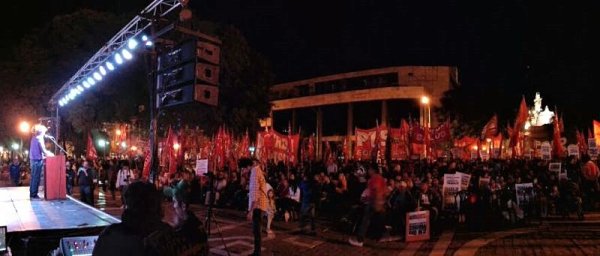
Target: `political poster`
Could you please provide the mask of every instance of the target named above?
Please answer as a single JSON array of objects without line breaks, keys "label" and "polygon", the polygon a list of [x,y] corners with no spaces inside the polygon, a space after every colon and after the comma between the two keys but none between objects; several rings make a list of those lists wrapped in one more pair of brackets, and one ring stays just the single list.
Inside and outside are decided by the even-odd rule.
[{"label": "political poster", "polygon": [[561,169],[561,163],[559,162],[554,162],[549,164],[549,170],[553,172],[560,173]]},{"label": "political poster", "polygon": [[413,212],[406,213],[406,221],[405,240],[406,242],[425,241],[430,239],[430,215],[429,211],[417,211]]},{"label": "political poster", "polygon": [[460,176],[460,190],[466,190],[468,189],[471,177],[471,175],[469,174],[464,173],[460,172],[456,172],[456,174]]},{"label": "political poster", "polygon": [[458,203],[456,199],[457,194],[460,190],[461,184],[461,174],[444,174],[443,180],[442,195],[443,199],[442,209],[447,210],[458,210]]},{"label": "political poster", "polygon": [[580,154],[578,145],[577,145],[572,144],[567,147],[568,155],[571,156],[579,157]]},{"label": "political poster", "polygon": [[199,159],[197,160],[196,161],[196,166],[195,168],[196,176],[201,176],[205,175],[208,171],[208,159]]},{"label": "political poster", "polygon": [[518,183],[520,184],[515,184],[516,197],[517,205],[518,205],[520,209],[524,209],[533,202],[534,198],[534,192],[533,183]]},{"label": "political poster", "polygon": [[543,142],[540,148],[541,154],[541,155],[542,160],[551,160],[551,148],[552,148],[550,143],[548,142]]}]

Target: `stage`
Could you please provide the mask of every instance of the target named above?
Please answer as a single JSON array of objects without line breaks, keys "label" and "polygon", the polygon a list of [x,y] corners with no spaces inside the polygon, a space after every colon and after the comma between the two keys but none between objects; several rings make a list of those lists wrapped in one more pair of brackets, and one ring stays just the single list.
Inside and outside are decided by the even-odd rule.
[{"label": "stage", "polygon": [[[0,187],[0,226],[7,226],[9,239],[13,240],[9,246],[36,253],[46,250],[50,246],[58,246],[58,241],[62,236],[83,235],[97,235],[101,232],[103,228],[111,224],[120,222],[120,220],[112,216],[68,196],[66,200],[55,200],[51,201],[39,200],[30,200],[29,195],[29,187]],[[28,241],[15,241],[26,237]]]}]

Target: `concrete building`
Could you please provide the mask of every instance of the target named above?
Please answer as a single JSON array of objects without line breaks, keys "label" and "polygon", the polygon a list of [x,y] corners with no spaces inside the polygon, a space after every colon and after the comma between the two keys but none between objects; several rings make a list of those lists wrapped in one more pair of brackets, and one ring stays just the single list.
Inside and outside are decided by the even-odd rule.
[{"label": "concrete building", "polygon": [[[419,117],[422,124],[427,126],[436,125],[437,121],[431,115],[431,109],[440,105],[440,100],[444,93],[452,87],[458,85],[458,71],[456,67],[440,66],[401,66],[358,71],[318,77],[274,85],[271,90],[272,116],[282,111],[291,111],[290,124],[296,128],[296,112],[301,109],[314,109],[316,125],[315,133],[318,141],[340,141],[344,136],[323,137],[323,106],[340,105],[345,106],[346,118],[346,136],[352,136],[355,128],[354,111],[354,105],[363,102],[377,102],[380,106],[378,115],[372,119],[378,119],[380,124],[388,124],[388,117],[401,109],[389,109],[388,102],[393,101],[412,101],[419,109]],[[321,156],[321,143],[317,143],[316,155]]]}]

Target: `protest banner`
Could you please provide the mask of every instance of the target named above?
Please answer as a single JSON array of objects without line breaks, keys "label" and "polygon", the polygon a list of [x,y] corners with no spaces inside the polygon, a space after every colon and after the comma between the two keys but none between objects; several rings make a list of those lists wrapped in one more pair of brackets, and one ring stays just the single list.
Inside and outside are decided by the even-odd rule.
[{"label": "protest banner", "polygon": [[430,215],[429,211],[417,211],[413,212],[406,213],[406,221],[405,240],[406,242],[425,241],[430,239]]}]

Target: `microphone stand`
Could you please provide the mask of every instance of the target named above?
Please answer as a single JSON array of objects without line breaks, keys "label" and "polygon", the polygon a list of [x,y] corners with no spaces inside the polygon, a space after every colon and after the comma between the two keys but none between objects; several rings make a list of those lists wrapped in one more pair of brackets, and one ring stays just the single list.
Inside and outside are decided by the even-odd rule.
[{"label": "microphone stand", "polygon": [[65,149],[61,147],[57,141],[56,142],[55,138],[51,137],[45,137],[52,141],[55,146],[60,149],[60,151],[64,153],[66,156],[67,154],[67,153]]}]

